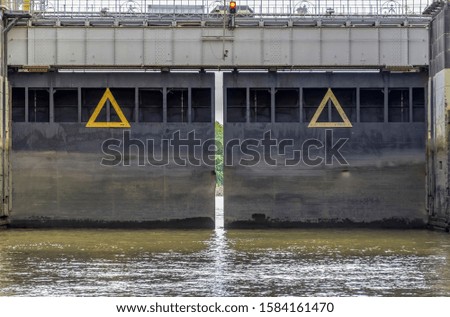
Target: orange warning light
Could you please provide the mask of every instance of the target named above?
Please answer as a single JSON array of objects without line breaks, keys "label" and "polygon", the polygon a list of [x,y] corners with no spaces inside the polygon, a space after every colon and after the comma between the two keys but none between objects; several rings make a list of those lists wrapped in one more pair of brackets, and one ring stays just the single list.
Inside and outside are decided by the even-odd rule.
[{"label": "orange warning light", "polygon": [[229,8],[230,8],[230,12],[231,14],[235,14],[236,12],[236,10],[237,6],[235,1],[230,1]]}]

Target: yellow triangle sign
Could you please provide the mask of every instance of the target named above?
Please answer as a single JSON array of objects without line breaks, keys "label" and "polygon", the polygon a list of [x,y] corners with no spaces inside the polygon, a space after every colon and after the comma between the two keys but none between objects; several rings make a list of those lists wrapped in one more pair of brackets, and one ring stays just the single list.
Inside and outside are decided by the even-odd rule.
[{"label": "yellow triangle sign", "polygon": [[[334,94],[330,88],[329,88],[319,107],[313,117],[307,128],[351,128],[354,127],[346,115],[345,112]],[[330,99],[331,100],[343,121],[344,122],[317,122],[325,107]]]},{"label": "yellow triangle sign", "polygon": [[[126,118],[117,102],[109,88],[107,88],[103,96],[99,102],[89,120],[86,125],[87,128],[129,128],[131,127],[129,122]],[[96,122],[97,119],[101,111],[105,106],[108,99],[116,112],[121,122]]]}]

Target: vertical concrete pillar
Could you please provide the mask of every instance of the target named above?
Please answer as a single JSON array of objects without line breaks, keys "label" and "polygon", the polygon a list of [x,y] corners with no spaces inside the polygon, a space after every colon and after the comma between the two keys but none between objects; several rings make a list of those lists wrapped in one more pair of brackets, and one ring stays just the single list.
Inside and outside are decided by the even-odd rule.
[{"label": "vertical concrete pillar", "polygon": [[10,89],[7,76],[7,65],[5,41],[5,35],[4,30],[5,28],[3,16],[3,12],[2,10],[0,20],[0,226],[8,223],[8,219],[11,209],[11,187],[12,189],[10,174],[11,169],[10,164],[10,152],[11,144],[10,140],[11,122],[11,109],[10,95],[9,93]]},{"label": "vertical concrete pillar", "polygon": [[433,19],[430,31],[431,54],[430,69],[430,87],[428,130],[428,149],[427,153],[428,165],[427,177],[428,195],[428,207],[430,218],[430,225],[443,228],[449,231],[450,215],[450,188],[449,184],[450,144],[450,139],[449,135],[450,131],[450,7],[448,2],[442,10]]}]

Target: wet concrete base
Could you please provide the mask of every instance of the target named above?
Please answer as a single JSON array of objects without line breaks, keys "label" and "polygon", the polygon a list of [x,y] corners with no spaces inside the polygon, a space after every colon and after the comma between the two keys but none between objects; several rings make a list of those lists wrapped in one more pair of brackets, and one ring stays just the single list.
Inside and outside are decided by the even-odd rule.
[{"label": "wet concrete base", "polygon": [[127,222],[121,221],[100,221],[78,220],[67,220],[47,219],[43,218],[13,221],[9,224],[9,228],[30,229],[73,228],[90,229],[214,229],[214,222],[211,218],[203,217],[197,218],[179,219],[163,221],[144,221],[140,222],[136,221],[131,221]]},{"label": "wet concrete base", "polygon": [[8,217],[0,217],[0,229],[7,228],[9,225],[10,224],[9,219]]},{"label": "wet concrete base", "polygon": [[356,222],[349,219],[320,219],[316,222],[296,222],[272,220],[269,218],[265,218],[264,215],[256,214],[251,216],[255,219],[252,221],[237,221],[227,224],[227,229],[256,229],[279,228],[360,228],[391,229],[424,229],[428,228],[427,224],[421,219],[403,219],[397,218],[383,219],[378,221],[366,222]]},{"label": "wet concrete base", "polygon": [[450,232],[450,223],[446,220],[448,219],[435,217],[430,217],[427,228],[431,229],[432,230],[442,230],[448,232]]}]

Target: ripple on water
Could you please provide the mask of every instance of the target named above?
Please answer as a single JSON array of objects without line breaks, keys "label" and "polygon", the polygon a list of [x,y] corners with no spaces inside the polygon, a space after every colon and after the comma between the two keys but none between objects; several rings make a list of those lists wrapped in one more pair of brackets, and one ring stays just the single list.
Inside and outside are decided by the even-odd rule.
[{"label": "ripple on water", "polygon": [[0,295],[31,296],[353,296],[358,295],[381,296],[450,296],[450,236],[442,233],[422,231],[332,230],[323,230],[215,231],[164,231],[76,230],[64,231],[50,230],[46,231],[12,231],[0,232]]}]

